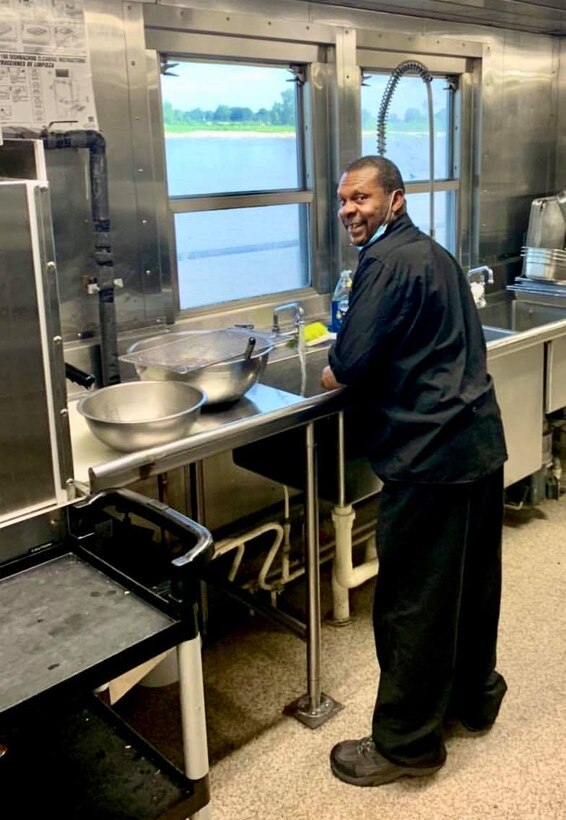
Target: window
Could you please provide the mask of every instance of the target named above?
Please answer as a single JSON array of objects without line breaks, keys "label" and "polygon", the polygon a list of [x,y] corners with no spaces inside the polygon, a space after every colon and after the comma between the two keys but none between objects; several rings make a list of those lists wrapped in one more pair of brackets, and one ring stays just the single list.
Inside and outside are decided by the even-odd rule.
[{"label": "window", "polygon": [[[430,182],[431,174],[428,106],[427,88],[420,77],[406,75],[402,77],[391,98],[386,124],[386,156],[398,166],[403,176],[406,187],[408,212],[415,223],[426,233],[430,233]],[[459,188],[457,161],[457,147],[455,137],[457,132],[455,96],[458,84],[454,78],[434,77],[431,84],[433,105],[434,135],[434,236],[441,244],[454,253],[456,252],[456,229],[457,195]],[[362,154],[375,154],[377,150],[377,116],[391,72],[364,72],[361,92],[362,126]]]},{"label": "window", "polygon": [[180,309],[186,309],[244,299],[306,287],[309,283],[308,244],[308,209],[313,196],[305,187],[305,164],[302,134],[302,70],[297,67],[185,61],[163,65],[161,83],[169,202],[174,215]]}]

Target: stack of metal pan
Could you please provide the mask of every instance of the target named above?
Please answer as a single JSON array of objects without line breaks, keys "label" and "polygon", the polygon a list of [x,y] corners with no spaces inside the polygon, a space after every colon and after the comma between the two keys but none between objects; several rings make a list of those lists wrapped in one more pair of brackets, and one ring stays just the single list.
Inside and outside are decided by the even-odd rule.
[{"label": "stack of metal pan", "polygon": [[566,281],[566,250],[554,248],[530,247],[522,247],[521,255],[524,257],[523,270],[523,276],[530,279],[552,281]]}]

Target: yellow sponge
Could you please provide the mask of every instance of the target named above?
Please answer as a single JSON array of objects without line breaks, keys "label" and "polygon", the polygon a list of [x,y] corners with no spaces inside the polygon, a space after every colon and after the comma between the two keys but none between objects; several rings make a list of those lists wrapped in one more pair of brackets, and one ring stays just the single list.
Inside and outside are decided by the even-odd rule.
[{"label": "yellow sponge", "polygon": [[318,321],[309,324],[305,326],[305,344],[308,346],[319,344],[335,338],[335,334],[330,333],[327,327],[322,322]]}]

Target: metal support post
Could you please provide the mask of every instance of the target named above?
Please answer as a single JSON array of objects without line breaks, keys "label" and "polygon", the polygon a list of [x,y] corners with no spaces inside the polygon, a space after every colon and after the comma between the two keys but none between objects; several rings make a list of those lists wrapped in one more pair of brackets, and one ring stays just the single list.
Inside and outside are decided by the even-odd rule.
[{"label": "metal support post", "polygon": [[306,694],[285,708],[285,712],[293,715],[300,721],[310,728],[316,728],[344,707],[321,691],[321,623],[318,506],[316,447],[314,432],[314,425],[311,421],[306,427],[306,494],[305,508],[306,526],[306,537],[307,619],[307,680],[308,690]]},{"label": "metal support post", "polygon": [[[200,636],[198,633],[195,638],[182,642],[177,648],[177,657],[179,672],[179,692],[180,700],[185,774],[191,781],[198,781],[209,777],[209,767],[202,664]],[[191,816],[191,820],[210,820],[210,802]]]}]

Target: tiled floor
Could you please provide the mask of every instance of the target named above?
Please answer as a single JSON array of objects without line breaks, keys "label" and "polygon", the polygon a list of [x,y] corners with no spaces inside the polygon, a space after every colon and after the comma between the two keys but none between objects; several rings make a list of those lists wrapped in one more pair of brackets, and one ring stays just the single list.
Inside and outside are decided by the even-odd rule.
[{"label": "tiled floor", "polygon": [[[497,724],[489,734],[472,737],[457,727],[447,740],[449,756],[446,766],[433,778],[400,782],[376,789],[361,789],[343,784],[330,774],[327,755],[335,741],[367,734],[378,672],[369,617],[373,580],[350,593],[355,622],[339,629],[324,622],[322,629],[322,688],[345,708],[315,731],[282,713],[284,706],[306,692],[306,645],[293,634],[211,594],[213,639],[206,644],[203,652],[211,766],[212,820],[343,820],[374,817],[383,820],[562,820],[566,815],[566,700],[563,693],[566,668],[566,495],[558,501],[547,501],[531,509],[507,512],[504,533],[504,585],[498,663],[510,686]],[[181,765],[181,753],[176,684],[156,689],[137,687],[122,700],[120,707],[169,756]],[[323,612],[330,610],[329,564],[322,568]],[[299,582],[288,595],[290,605],[299,605],[304,593]]]}]

